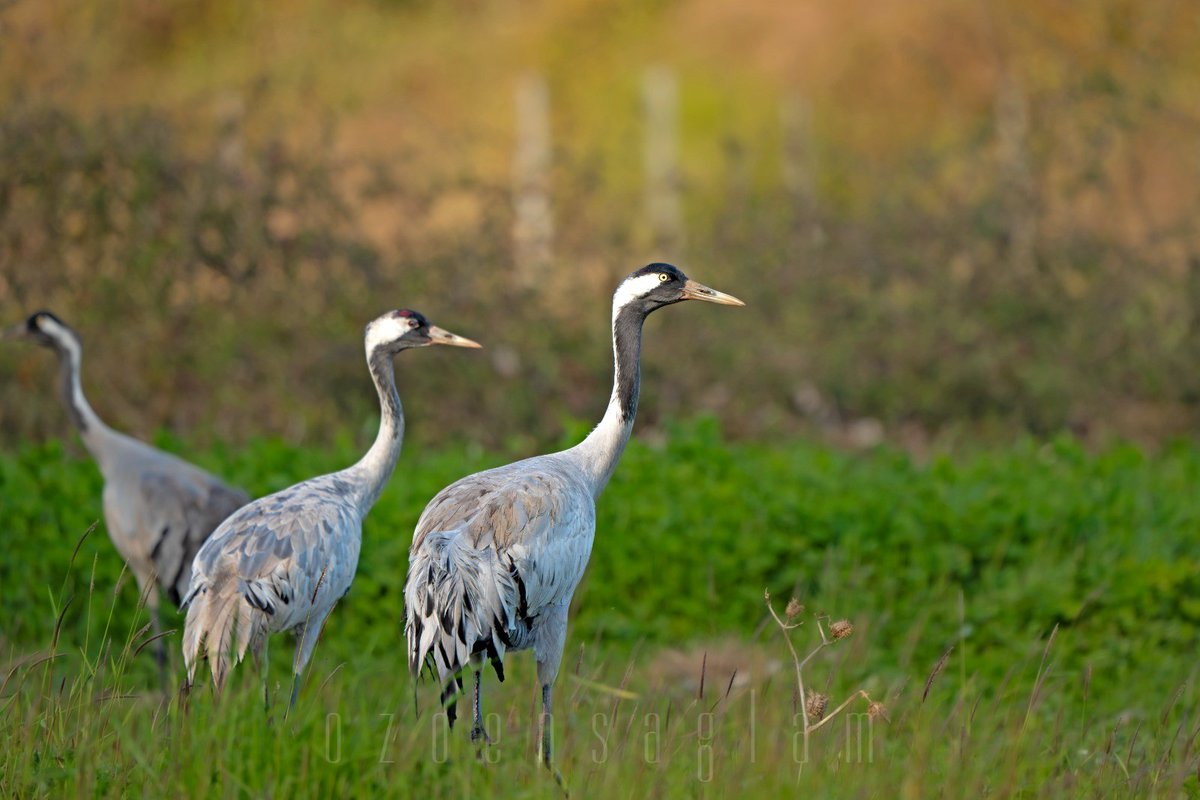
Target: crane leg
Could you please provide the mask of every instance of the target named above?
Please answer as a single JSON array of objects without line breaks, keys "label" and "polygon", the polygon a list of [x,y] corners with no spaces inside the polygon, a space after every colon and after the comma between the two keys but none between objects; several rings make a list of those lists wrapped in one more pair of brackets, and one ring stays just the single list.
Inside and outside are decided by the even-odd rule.
[{"label": "crane leg", "polygon": [[270,709],[269,670],[269,637],[264,637],[262,649],[262,657],[260,666],[263,685],[264,711],[269,713]]},{"label": "crane leg", "polygon": [[141,601],[150,613],[151,635],[155,660],[158,667],[160,690],[164,696],[168,693],[167,654],[165,638],[161,636],[162,628],[159,610],[160,598],[157,583],[157,575],[153,573],[146,575],[139,573],[135,573]]},{"label": "crane leg", "polygon": [[330,609],[326,609],[323,613],[308,618],[299,630],[293,665],[293,686],[288,709],[289,713],[294,707],[297,699],[301,681],[301,675],[310,658]]},{"label": "crane leg", "polygon": [[569,796],[569,792],[561,773],[553,766],[552,757],[553,724],[552,707],[552,685],[547,683],[542,685],[542,712],[539,718],[539,750],[538,759],[552,775],[565,796]]},{"label": "crane leg", "polygon": [[492,743],[486,731],[483,721],[481,695],[481,668],[474,671],[473,711],[474,721],[470,736],[472,742],[477,744],[480,740],[489,747]]},{"label": "crane leg", "polygon": [[300,673],[294,673],[293,684],[288,710],[289,714],[293,708],[294,709],[298,695],[301,681],[300,678]]},{"label": "crane leg", "polygon": [[167,655],[165,637],[160,636],[162,629],[160,616],[158,607],[156,603],[150,608],[152,636],[157,637],[154,642],[154,653],[159,673],[160,690],[165,694],[167,693],[168,680],[167,669]]},{"label": "crane leg", "polygon": [[308,633],[308,625],[307,622],[297,642],[293,670],[293,684],[288,707],[284,715],[285,721],[295,706],[297,700],[301,682],[300,678],[303,667],[301,661],[304,648],[304,643]]},{"label": "crane leg", "polygon": [[548,769],[552,769],[552,744],[553,730],[551,686],[546,684],[541,687],[542,695],[542,710],[539,720],[539,749],[538,760],[544,763]]},{"label": "crane leg", "polygon": [[540,747],[538,758],[554,776],[556,782],[566,796],[568,791],[561,774],[553,765],[552,758],[553,723],[552,706],[552,688],[558,673],[565,641],[567,617],[567,605],[563,604],[545,610],[538,616],[542,622],[534,647],[538,680],[542,693],[542,711],[539,721],[539,739]]}]

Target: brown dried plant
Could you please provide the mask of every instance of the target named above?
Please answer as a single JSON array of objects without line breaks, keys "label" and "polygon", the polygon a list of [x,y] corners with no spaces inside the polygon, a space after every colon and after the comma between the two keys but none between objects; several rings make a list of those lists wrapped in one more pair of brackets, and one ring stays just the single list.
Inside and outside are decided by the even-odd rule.
[{"label": "brown dried plant", "polygon": [[803,620],[796,620],[803,613],[804,607],[796,598],[792,598],[786,606],[784,617],[780,616],[772,605],[769,591],[764,591],[764,600],[771,615],[778,626],[791,655],[795,669],[797,685],[804,722],[803,732],[806,750],[810,735],[835,717],[860,697],[867,705],[867,713],[871,719],[882,718],[887,721],[886,709],[883,704],[873,700],[865,690],[859,689],[852,693],[838,706],[826,713],[830,699],[827,695],[817,692],[809,693],[806,689],[804,671],[809,662],[821,651],[837,642],[852,635],[854,627],[850,621],[842,619],[830,623],[828,633],[822,623],[826,615],[814,615],[817,631],[821,640],[802,659],[791,638],[791,631],[803,626]]}]

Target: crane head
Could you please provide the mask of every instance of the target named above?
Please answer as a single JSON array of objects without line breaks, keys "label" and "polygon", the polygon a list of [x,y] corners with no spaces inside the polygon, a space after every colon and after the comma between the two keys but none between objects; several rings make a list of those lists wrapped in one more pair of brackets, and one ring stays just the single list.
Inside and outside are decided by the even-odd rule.
[{"label": "crane head", "polygon": [[406,348],[439,345],[473,348],[481,348],[478,343],[431,324],[420,312],[408,309],[398,309],[386,313],[367,324],[365,335],[368,354],[378,350],[394,353]]},{"label": "crane head", "polygon": [[45,310],[39,310],[33,314],[25,321],[12,326],[0,332],[0,339],[9,340],[27,340],[46,347],[57,348],[64,346],[64,341],[73,336],[73,331],[54,314]]},{"label": "crane head", "polygon": [[743,302],[734,296],[712,289],[689,278],[675,266],[664,263],[652,263],[630,274],[618,287],[614,296],[614,311],[627,307],[632,307],[647,313],[661,307],[686,300],[698,300],[728,305],[744,306]]}]

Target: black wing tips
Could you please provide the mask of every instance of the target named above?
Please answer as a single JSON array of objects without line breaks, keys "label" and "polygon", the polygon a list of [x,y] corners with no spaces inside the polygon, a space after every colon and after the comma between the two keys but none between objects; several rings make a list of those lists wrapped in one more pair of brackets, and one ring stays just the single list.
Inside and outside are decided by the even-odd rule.
[{"label": "black wing tips", "polygon": [[190,589],[180,602],[178,607],[182,611],[187,609],[197,595],[208,593],[208,588],[207,584],[194,582]]},{"label": "black wing tips", "polygon": [[461,671],[449,679],[444,686],[440,696],[440,701],[447,717],[448,727],[452,729],[457,718],[457,696],[464,691],[464,686]]},{"label": "black wing tips", "polygon": [[518,591],[518,604],[516,617],[520,620],[524,620],[529,618],[529,614],[526,585],[517,567],[514,559],[510,555],[509,560],[509,573]]},{"label": "black wing tips", "polygon": [[248,604],[252,607],[264,612],[269,616],[273,616],[276,611],[276,607],[271,597],[271,590],[263,586],[257,581],[243,582],[241,586],[241,593]]},{"label": "black wing tips", "polygon": [[485,649],[490,663],[496,675],[499,682],[504,682],[505,678],[503,664],[503,660],[496,647],[493,639],[489,638],[486,642]]},{"label": "black wing tips", "polygon": [[[471,593],[463,588],[458,595],[458,603],[447,602],[443,609],[434,600],[435,590],[431,584],[426,584],[424,600],[420,604],[425,614],[410,613],[407,620],[406,633],[409,648],[408,665],[409,674],[418,680],[426,669],[432,679],[442,674],[459,676],[469,664],[457,657],[464,647],[468,653],[468,658],[476,656],[486,657],[500,682],[504,682],[503,651],[514,648],[514,643],[502,614],[497,611],[487,623],[477,620],[476,628],[485,628],[486,634],[472,641],[468,641],[468,616],[476,614],[479,604],[471,599]],[[435,626],[436,636],[424,649],[422,643],[429,625]],[[526,606],[524,584],[522,580],[519,584],[522,608]],[[456,615],[451,610],[454,605],[460,605],[462,612]]]}]

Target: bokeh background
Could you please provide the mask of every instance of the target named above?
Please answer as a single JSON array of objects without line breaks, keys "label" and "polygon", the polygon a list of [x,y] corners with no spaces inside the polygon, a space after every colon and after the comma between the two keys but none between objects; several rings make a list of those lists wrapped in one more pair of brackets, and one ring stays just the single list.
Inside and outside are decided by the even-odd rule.
[{"label": "bokeh background", "polygon": [[[534,449],[561,437],[570,420],[596,418],[610,385],[609,294],[620,276],[659,258],[749,302],[744,312],[689,308],[651,322],[641,432],[652,437],[669,418],[712,413],[731,437],[817,436],[858,448],[889,440],[911,450],[1032,433],[1155,443],[1196,428],[1200,396],[1200,15],[1184,0],[1002,0],[974,3],[952,0],[515,2],[142,0],[7,0],[0,8],[0,316],[7,324],[42,306],[55,310],[85,337],[85,382],[97,410],[116,427],[144,436],[166,428],[197,442],[277,435],[302,443],[345,431],[369,439],[377,406],[361,359],[361,325],[384,309],[406,304],[488,346],[477,358],[409,356],[399,368],[414,441]],[[8,346],[0,354],[0,442],[60,435],[67,426],[49,384],[57,370],[45,352]]]}]

